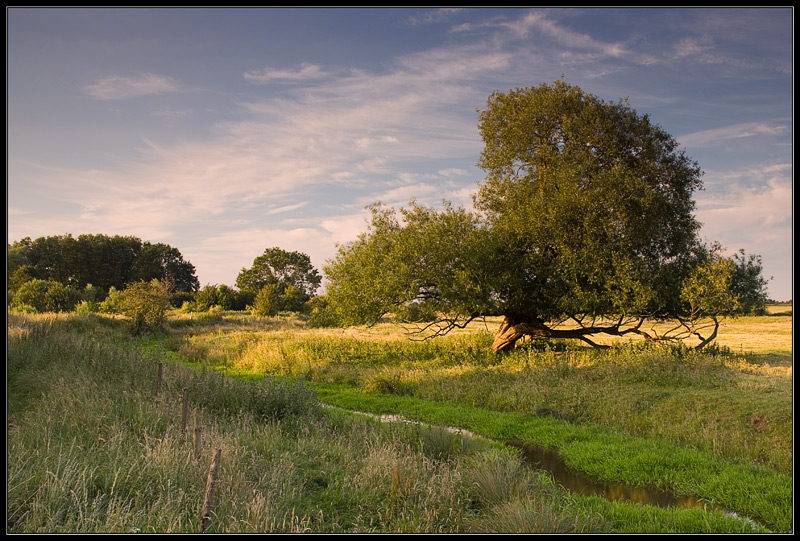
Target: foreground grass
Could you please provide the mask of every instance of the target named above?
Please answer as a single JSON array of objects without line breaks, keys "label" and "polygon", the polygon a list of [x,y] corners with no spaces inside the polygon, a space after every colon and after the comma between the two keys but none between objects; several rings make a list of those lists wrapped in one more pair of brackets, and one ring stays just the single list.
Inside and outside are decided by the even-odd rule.
[{"label": "foreground grass", "polygon": [[[609,526],[578,509],[546,475],[524,467],[514,454],[496,445],[457,438],[449,433],[404,425],[387,425],[335,412],[323,413],[319,402],[304,386],[270,378],[255,384],[171,365],[165,367],[160,399],[155,400],[155,368],[160,357],[142,355],[139,349],[86,331],[76,332],[75,322],[13,320],[9,328],[9,413],[7,530],[11,533],[129,533],[169,533],[198,531],[210,456],[219,448],[222,457],[210,532],[298,532],[359,533],[363,532],[602,531]],[[202,421],[202,452],[198,461],[191,439],[180,432],[182,388],[186,387]],[[719,517],[728,529],[732,524]]]},{"label": "foreground grass", "polygon": [[696,496],[724,509],[735,511],[782,529],[790,529],[792,514],[792,478],[764,467],[729,463],[693,449],[671,445],[649,439],[602,430],[595,426],[583,427],[550,418],[531,417],[523,414],[505,413],[454,404],[424,401],[410,397],[377,395],[341,386],[320,384],[315,387],[322,400],[342,407],[362,410],[378,414],[399,413],[408,418],[461,428],[501,441],[519,440],[558,450],[569,465],[592,479],[607,482],[621,482],[630,486],[655,487],[680,496]]},{"label": "foreground grass", "polygon": [[[255,378],[266,392],[229,379],[168,364],[160,401],[153,400],[155,365],[169,354],[162,345],[207,365],[237,366],[253,380],[253,368],[237,363],[265,344],[265,335],[282,334],[292,321],[254,331],[239,322],[230,327],[187,326],[166,341],[150,342],[149,355],[120,335],[113,322],[102,319],[9,317],[8,373],[8,532],[196,532],[212,450],[222,449],[222,463],[212,526],[214,532],[601,532],[734,532],[761,531],[749,522],[715,512],[653,508],[568,495],[543,473],[524,467],[510,450],[479,440],[465,440],[444,431],[400,424],[387,425],[322,408],[316,398],[288,380]],[[605,459],[629,447],[625,435],[578,431],[552,415],[529,425],[530,417],[443,399],[437,402],[412,396],[420,386],[406,386],[403,374],[428,364],[442,370],[465,365],[496,370],[506,365],[482,357],[480,337],[462,336],[471,349],[428,342],[406,348],[387,335],[374,342],[388,343],[387,350],[358,349],[363,340],[347,342],[349,349],[324,333],[318,341],[334,359],[322,372],[310,346],[300,347],[287,336],[278,344],[297,361],[272,371],[315,379],[319,396],[348,407],[399,412],[435,422],[472,426],[486,435],[504,439],[513,436],[541,442],[548,433],[553,444],[566,450],[566,441]],[[732,488],[720,479],[742,475],[743,467],[712,460],[697,467],[687,464],[700,458],[689,450],[683,470],[722,487],[705,486],[705,492],[714,499]],[[191,398],[203,421],[202,459],[194,460],[191,437],[180,434],[180,397],[183,387],[192,389]],[[774,515],[758,511],[773,528],[784,532],[792,513],[782,508],[785,495],[773,488],[758,496],[773,499]],[[758,467],[742,481],[774,482],[773,473]],[[621,475],[621,469],[602,465],[599,475]],[[320,373],[347,381],[347,385],[325,383]],[[651,477],[668,479],[667,474],[650,472]],[[743,503],[746,513],[759,506]],[[761,493],[758,482],[749,489]]]},{"label": "foreground grass", "polygon": [[791,316],[737,319],[721,330],[722,337],[752,336],[743,353],[721,345],[706,353],[633,344],[609,353],[560,343],[535,344],[509,355],[497,356],[490,354],[491,333],[479,330],[422,342],[408,341],[394,326],[386,325],[366,330],[277,329],[265,332],[236,327],[175,337],[173,348],[183,357],[196,362],[250,373],[301,377],[309,381],[345,385],[371,392],[411,396],[427,400],[451,402],[498,411],[547,416],[577,424],[599,425],[612,430],[698,449],[726,460],[764,465],[790,475],[792,470],[792,393]]}]

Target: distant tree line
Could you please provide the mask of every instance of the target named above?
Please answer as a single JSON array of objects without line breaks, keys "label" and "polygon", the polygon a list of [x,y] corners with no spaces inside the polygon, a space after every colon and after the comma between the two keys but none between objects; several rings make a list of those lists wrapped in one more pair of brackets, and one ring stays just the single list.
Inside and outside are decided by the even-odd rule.
[{"label": "distant tree line", "polygon": [[[75,237],[68,235],[42,237],[32,240],[28,237],[8,245],[7,258],[7,276],[8,298],[10,302],[21,292],[31,298],[32,289],[44,294],[52,290],[50,297],[85,297],[88,289],[91,300],[99,302],[105,300],[111,290],[121,290],[134,283],[156,280],[165,282],[173,292],[196,292],[199,288],[199,282],[195,274],[195,267],[183,258],[179,250],[166,244],[148,242],[132,236],[111,236],[100,234],[88,234]],[[65,298],[54,304],[63,307],[71,301]]]},{"label": "distant tree line", "polygon": [[251,268],[242,268],[236,279],[235,288],[224,284],[206,285],[195,294],[193,301],[186,306],[189,310],[206,311],[216,306],[225,310],[251,310],[257,315],[265,317],[274,316],[281,312],[308,312],[312,309],[310,303],[321,282],[321,276],[313,266],[308,255],[297,251],[290,252],[276,247],[265,249],[263,254],[255,258]]},{"label": "distant tree line", "polygon": [[[322,279],[306,254],[271,247],[254,259],[252,267],[242,268],[233,287],[223,284],[208,284],[201,289],[192,264],[184,260],[179,250],[166,244],[145,242],[133,236],[81,235],[77,237],[68,234],[34,239],[26,238],[8,245],[7,260],[8,305],[11,309],[33,312],[66,312],[74,309],[126,314],[136,321],[137,330],[153,327],[163,318],[165,297],[174,307],[188,311],[205,312],[213,309],[232,310],[251,310],[257,315],[267,317],[283,312],[310,312],[312,299]],[[143,320],[145,304],[160,307]]]}]

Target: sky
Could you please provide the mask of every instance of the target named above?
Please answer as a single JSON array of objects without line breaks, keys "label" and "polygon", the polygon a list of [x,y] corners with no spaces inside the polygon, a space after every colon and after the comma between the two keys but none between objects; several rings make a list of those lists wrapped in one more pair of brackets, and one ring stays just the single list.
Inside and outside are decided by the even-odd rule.
[{"label": "sky", "polygon": [[238,273],[271,246],[306,253],[320,273],[337,248],[367,230],[367,206],[377,202],[400,208],[413,200],[436,207],[444,200],[467,207],[486,174],[476,166],[483,145],[476,124],[490,94],[562,80],[611,103],[626,98],[632,108],[666,130],[703,170],[704,189],[694,195],[703,240],[720,242],[729,252],[761,255],[770,298],[789,301],[793,291],[793,8],[445,8],[42,8],[7,8],[7,241],[70,234],[132,235],[148,242],[170,244],[195,266],[200,284],[234,284]]}]

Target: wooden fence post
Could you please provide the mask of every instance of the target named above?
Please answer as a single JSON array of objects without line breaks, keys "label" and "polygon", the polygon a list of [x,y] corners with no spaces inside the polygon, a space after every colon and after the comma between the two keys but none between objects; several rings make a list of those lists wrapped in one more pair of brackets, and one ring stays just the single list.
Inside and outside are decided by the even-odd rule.
[{"label": "wooden fence post", "polygon": [[161,399],[160,398],[161,386],[162,382],[163,370],[163,363],[159,362],[157,372],[157,378],[155,398],[157,400]]},{"label": "wooden fence post", "polygon": [[213,460],[209,471],[206,490],[201,519],[200,529],[200,533],[204,533],[207,529],[211,521],[211,515],[213,504],[213,494],[218,474],[221,455],[221,449],[218,449]]},{"label": "wooden fence post", "polygon": [[182,437],[185,437],[187,428],[188,416],[188,388],[183,388],[182,407],[181,432]]},{"label": "wooden fence post", "polygon": [[198,409],[196,407],[194,410],[194,443],[195,449],[194,453],[196,461],[200,459],[202,445],[202,430],[200,426]]}]

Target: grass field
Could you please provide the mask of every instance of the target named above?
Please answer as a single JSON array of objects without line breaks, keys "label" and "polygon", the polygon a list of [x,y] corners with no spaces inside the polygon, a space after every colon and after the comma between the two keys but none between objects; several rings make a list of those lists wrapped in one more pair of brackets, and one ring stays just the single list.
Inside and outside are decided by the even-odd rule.
[{"label": "grass field", "polygon": [[[8,532],[197,532],[212,451],[223,450],[211,532],[716,532],[787,531],[792,528],[792,321],[790,305],[771,315],[725,321],[718,346],[707,353],[630,344],[603,353],[569,343],[534,343],[499,358],[489,351],[494,320],[436,340],[411,342],[393,325],[347,329],[310,329],[294,318],[256,319],[242,313],[172,315],[166,333],[143,339],[128,338],[120,321],[100,316],[8,316]],[[523,465],[515,450],[503,444],[514,439],[557,450],[573,469],[595,480],[661,488],[677,495],[692,495],[708,503],[707,509],[667,509],[569,494],[545,472]],[[195,459],[193,432],[181,432],[183,388],[202,424],[202,458]],[[426,424],[382,423],[349,411],[402,415]],[[159,400],[154,399],[156,365],[163,362],[165,374]],[[465,428],[482,437],[465,438],[438,425]],[[720,506],[756,522],[712,510]]]}]

